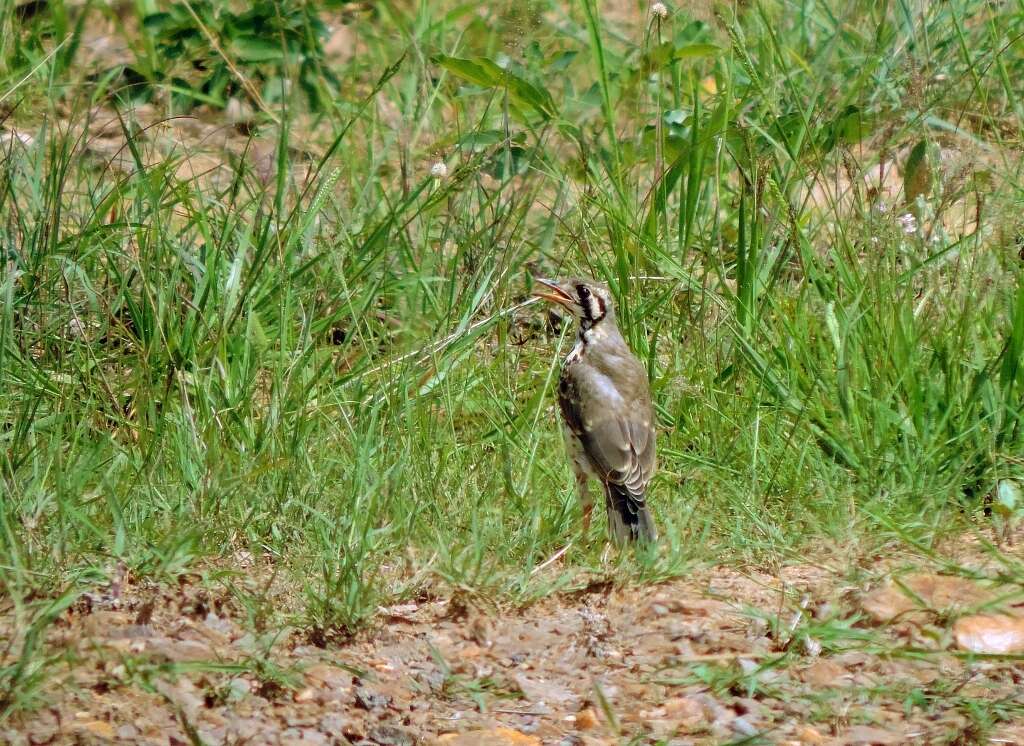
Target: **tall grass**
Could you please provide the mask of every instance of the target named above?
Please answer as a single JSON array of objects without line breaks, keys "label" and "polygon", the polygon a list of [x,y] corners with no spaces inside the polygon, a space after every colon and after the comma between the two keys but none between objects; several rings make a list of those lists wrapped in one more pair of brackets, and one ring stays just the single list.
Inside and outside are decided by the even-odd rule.
[{"label": "tall grass", "polygon": [[[1019,476],[1024,304],[1018,253],[1020,101],[1013,82],[1023,74],[1020,9],[965,0],[942,4],[761,2],[694,19],[681,7],[663,21],[628,3],[611,9],[589,0],[578,7],[536,2],[527,16],[438,4],[382,4],[355,25],[363,48],[338,74],[343,93],[329,113],[313,118],[288,98],[247,147],[270,153],[270,179],[253,157],[234,157],[210,177],[190,178],[190,142],[156,158],[150,124],[116,99],[93,99],[96,80],[48,48],[77,49],[92,6],[19,21],[2,66],[6,130],[32,133],[31,142],[7,137],[1,164],[0,461],[6,495],[0,504],[0,583],[25,619],[52,619],[52,597],[89,587],[120,561],[135,574],[170,578],[204,557],[229,567],[250,554],[299,581],[293,611],[299,622],[328,635],[353,629],[387,598],[453,591],[524,601],[606,568],[597,532],[585,542],[551,402],[557,366],[570,341],[536,306],[522,303],[531,273],[585,272],[609,281],[618,295],[624,332],[650,371],[659,419],[659,472],[650,499],[666,539],[658,555],[614,559],[616,578],[654,579],[671,575],[693,560],[785,556],[817,538],[870,537],[880,516],[926,542],[977,511],[997,480]],[[85,122],[118,115],[123,147],[116,160],[97,154]],[[30,689],[23,667],[0,675],[5,708]],[[891,192],[872,193],[871,176],[894,161],[904,170]],[[571,540],[560,577],[531,571]],[[148,55],[146,41],[130,18],[123,31],[135,55]],[[446,160],[448,176],[430,175],[435,160]],[[919,166],[904,167],[915,144]]]}]

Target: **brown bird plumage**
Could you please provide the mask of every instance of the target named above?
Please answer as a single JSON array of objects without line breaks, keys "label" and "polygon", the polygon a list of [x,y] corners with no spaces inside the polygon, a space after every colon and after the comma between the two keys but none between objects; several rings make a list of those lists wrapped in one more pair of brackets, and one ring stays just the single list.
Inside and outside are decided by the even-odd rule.
[{"label": "brown bird plumage", "polygon": [[645,499],[647,488],[656,468],[655,418],[645,369],[633,354],[617,328],[612,297],[607,287],[590,279],[571,278],[560,281],[538,280],[542,287],[534,294],[565,307],[579,322],[577,342],[563,364],[559,385],[559,401],[567,445],[575,474],[584,514],[584,532],[588,528],[593,504],[587,485],[588,476],[597,478],[604,486],[611,538],[617,543],[656,540],[657,532]]}]

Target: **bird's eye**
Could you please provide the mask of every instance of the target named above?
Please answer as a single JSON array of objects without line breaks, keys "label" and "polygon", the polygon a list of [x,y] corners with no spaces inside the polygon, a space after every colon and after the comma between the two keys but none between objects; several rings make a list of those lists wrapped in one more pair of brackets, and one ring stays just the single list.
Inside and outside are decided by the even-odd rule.
[{"label": "bird's eye", "polygon": [[588,287],[580,285],[578,289],[578,293],[580,298],[584,300],[590,297],[591,293]]}]

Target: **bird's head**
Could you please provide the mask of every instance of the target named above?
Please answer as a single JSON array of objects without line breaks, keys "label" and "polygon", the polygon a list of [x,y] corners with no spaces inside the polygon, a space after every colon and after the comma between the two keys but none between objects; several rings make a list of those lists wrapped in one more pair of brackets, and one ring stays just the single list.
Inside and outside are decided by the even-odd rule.
[{"label": "bird's head", "polygon": [[576,317],[584,329],[589,329],[607,319],[615,317],[612,295],[606,285],[587,278],[571,278],[556,280],[536,278],[536,282],[541,286],[534,290],[533,295],[562,306]]}]

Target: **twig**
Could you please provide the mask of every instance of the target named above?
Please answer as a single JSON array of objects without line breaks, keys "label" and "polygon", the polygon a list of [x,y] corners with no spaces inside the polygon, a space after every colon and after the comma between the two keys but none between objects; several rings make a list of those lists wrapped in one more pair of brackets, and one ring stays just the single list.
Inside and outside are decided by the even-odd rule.
[{"label": "twig", "polygon": [[567,552],[572,545],[572,541],[568,544],[559,550],[553,555],[531,571],[531,576],[532,576],[546,568],[555,562]]}]

